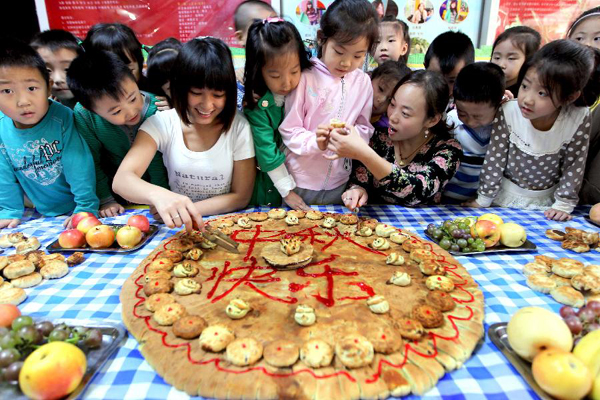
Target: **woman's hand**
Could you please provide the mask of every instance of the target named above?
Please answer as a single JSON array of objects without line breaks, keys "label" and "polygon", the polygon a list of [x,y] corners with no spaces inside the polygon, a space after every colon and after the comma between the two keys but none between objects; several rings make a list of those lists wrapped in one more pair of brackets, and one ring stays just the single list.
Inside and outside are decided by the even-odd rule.
[{"label": "woman's hand", "polygon": [[316,138],[317,144],[318,146],[321,151],[325,151],[328,147],[331,129],[328,125],[318,125],[316,132],[317,140]]},{"label": "woman's hand", "polygon": [[331,155],[325,154],[324,157],[330,160],[334,160],[340,158],[346,158],[360,160],[363,149],[369,145],[361,138],[353,125],[346,128],[337,128],[332,130],[329,137],[329,143],[327,148],[336,154]]},{"label": "woman's hand", "polygon": [[312,209],[310,207],[306,205],[302,198],[299,195],[292,191],[290,191],[288,195],[283,199],[286,204],[290,207],[296,210],[310,211]]},{"label": "woman's hand", "polygon": [[100,207],[99,213],[100,217],[113,217],[122,214],[125,210],[123,206],[122,206],[118,203],[114,201],[110,201],[112,202],[107,203]]},{"label": "woman's hand", "polygon": [[0,229],[7,228],[13,228],[17,227],[20,223],[22,221],[19,219],[0,219]]},{"label": "woman's hand", "polygon": [[465,207],[480,208],[486,208],[477,203],[476,199],[472,199],[462,203],[461,205]]},{"label": "woman's hand", "polygon": [[366,204],[368,199],[368,195],[365,189],[359,186],[354,186],[342,194],[342,200],[344,204],[350,211],[354,211],[356,208],[360,208]]},{"label": "woman's hand", "polygon": [[551,208],[544,212],[544,216],[549,220],[560,221],[562,222],[571,220],[573,217],[569,214],[565,212]]},{"label": "woman's hand", "polygon": [[[154,198],[153,204],[155,211],[151,208],[152,215],[157,215],[169,228],[180,227],[184,226],[188,232],[192,231],[194,228],[203,229],[203,223],[202,216],[192,201],[189,197],[164,190],[157,194]],[[155,219],[159,220],[156,216]]]},{"label": "woman's hand", "polygon": [[171,108],[166,97],[162,96],[156,96],[156,99],[155,104],[157,108],[158,111],[165,111],[171,109]]}]

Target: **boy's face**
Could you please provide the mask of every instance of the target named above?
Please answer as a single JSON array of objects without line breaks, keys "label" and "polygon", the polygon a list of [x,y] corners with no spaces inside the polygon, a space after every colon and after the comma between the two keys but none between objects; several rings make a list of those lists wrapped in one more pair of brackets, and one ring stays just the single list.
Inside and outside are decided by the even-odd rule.
[{"label": "boy's face", "polygon": [[49,107],[49,86],[38,69],[31,67],[18,67],[4,67],[0,68],[0,111],[13,120],[15,127],[22,129],[32,128],[36,125],[43,119],[47,112]]},{"label": "boy's face", "polygon": [[391,99],[391,93],[394,88],[396,83],[392,80],[388,79],[382,79],[382,77],[379,77],[372,80],[373,94],[373,101],[372,116],[377,116],[382,115],[386,111]]},{"label": "boy's face", "polygon": [[125,78],[121,83],[121,92],[117,100],[107,95],[105,95],[99,99],[93,101],[93,112],[94,112],[112,124],[119,126],[135,126],[141,121],[144,101],[143,97],[138,87],[136,82],[129,78]]},{"label": "boy's face", "polygon": [[276,12],[260,6],[245,6],[247,7],[251,7],[251,9],[247,11],[247,15],[249,22],[245,29],[236,31],[235,36],[237,40],[239,45],[244,48],[245,47],[248,31],[255,19],[262,20],[269,18],[277,18],[278,16]]},{"label": "boy's face", "polygon": [[473,129],[475,129],[489,125],[493,122],[497,109],[490,102],[480,103],[456,100],[455,102],[458,116],[461,122]]},{"label": "boy's face", "polygon": [[61,100],[69,100],[74,97],[67,84],[66,73],[72,61],[77,57],[77,53],[71,49],[62,48],[54,52],[45,47],[41,47],[37,51],[44,61],[49,72],[51,80],[53,81],[52,90],[52,95]]},{"label": "boy's face", "polygon": [[391,23],[383,23],[380,27],[380,37],[373,57],[379,65],[388,60],[392,60],[396,61],[407,52],[408,44],[404,41],[401,28],[397,30]]},{"label": "boy's face", "polygon": [[[461,59],[457,63],[452,71],[447,74],[443,74],[446,81],[448,85],[449,89],[450,96],[452,96],[453,91],[453,87],[457,76],[462,69],[466,65],[465,61]],[[436,57],[432,57],[429,64],[428,70],[437,72],[442,73],[439,62],[439,59]]]}]

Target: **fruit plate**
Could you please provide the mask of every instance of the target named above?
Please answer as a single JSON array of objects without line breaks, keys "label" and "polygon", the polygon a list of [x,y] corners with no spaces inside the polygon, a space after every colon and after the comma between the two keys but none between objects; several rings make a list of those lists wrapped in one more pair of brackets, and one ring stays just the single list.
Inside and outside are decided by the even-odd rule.
[{"label": "fruit plate", "polygon": [[[119,247],[116,241],[109,248],[99,248],[95,249],[90,247],[73,248],[69,249],[61,247],[57,239],[45,248],[49,253],[64,252],[88,252],[111,253],[126,253],[135,251],[142,247],[158,232],[159,228],[157,225],[150,225],[149,230],[138,244],[132,248],[126,249]],[[114,229],[118,229],[126,225],[124,224],[108,224]]]},{"label": "fruit plate", "polygon": [[[75,400],[82,393],[95,375],[102,367],[108,359],[117,349],[127,334],[124,326],[120,323],[107,321],[91,320],[59,319],[52,321],[55,324],[64,323],[70,326],[81,326],[91,328],[99,329],[102,334],[102,344],[100,348],[92,350],[86,351],[87,365],[86,372],[77,388],[65,399],[70,400]],[[18,384],[4,382],[0,384],[0,399],[25,400],[28,398],[20,391]]]},{"label": "fruit plate", "polygon": [[[446,250],[451,254],[457,256],[475,255],[484,254],[496,253],[511,252],[526,252],[536,250],[537,246],[527,238],[524,244],[519,247],[515,248],[499,245],[489,248],[481,252],[458,252],[450,250]],[[439,241],[435,239],[425,231],[425,235],[432,241],[438,245]]]},{"label": "fruit plate", "polygon": [[588,216],[584,217],[587,222],[595,226],[600,228],[600,223],[595,222],[588,217],[586,217]]},{"label": "fruit plate", "polygon": [[508,341],[507,326],[507,322],[492,324],[488,329],[488,336],[494,344],[503,354],[514,368],[519,372],[522,377],[542,400],[552,400],[552,397],[543,391],[535,381],[532,374],[531,363],[527,362],[517,355],[511,347]]}]

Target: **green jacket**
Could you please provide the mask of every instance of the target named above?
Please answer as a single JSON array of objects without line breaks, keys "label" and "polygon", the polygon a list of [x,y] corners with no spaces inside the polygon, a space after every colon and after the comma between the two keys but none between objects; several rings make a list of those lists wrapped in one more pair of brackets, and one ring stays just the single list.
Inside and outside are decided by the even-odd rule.
[{"label": "green jacket", "polygon": [[278,128],[283,119],[284,113],[284,108],[276,105],[272,93],[269,90],[258,102],[254,109],[250,110],[244,107],[244,112],[251,126],[255,148],[255,154],[259,170],[257,172],[253,194],[250,204],[255,205],[278,207],[282,202],[281,196],[266,172],[274,170],[285,162],[285,154],[281,151],[282,141]]},{"label": "green jacket", "polygon": [[[117,198],[112,191],[112,182],[118,168],[130,148],[138,128],[145,120],[157,112],[155,96],[149,93],[143,92],[145,99],[143,116],[139,124],[127,133],[124,127],[113,125],[93,112],[86,109],[79,103],[75,106],[74,112],[75,126],[90,148],[93,157],[96,175],[96,193],[101,205],[106,203],[107,199]],[[169,189],[167,172],[162,160],[162,154],[157,152],[142,178],[151,183]]]}]

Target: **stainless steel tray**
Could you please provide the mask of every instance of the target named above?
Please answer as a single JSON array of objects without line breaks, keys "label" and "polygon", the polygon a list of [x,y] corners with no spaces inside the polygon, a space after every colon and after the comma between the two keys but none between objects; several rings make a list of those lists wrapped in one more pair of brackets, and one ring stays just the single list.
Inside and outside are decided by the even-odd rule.
[{"label": "stainless steel tray", "polygon": [[[62,248],[58,242],[58,238],[45,248],[49,253],[78,252],[87,252],[110,253],[126,253],[135,251],[142,247],[158,232],[159,228],[157,225],[150,225],[149,231],[145,234],[140,243],[129,249],[123,249],[117,244],[116,239],[111,247],[95,249],[90,247],[73,248],[71,249]],[[109,226],[115,228],[120,228],[126,225],[124,224],[106,224]]]},{"label": "stainless steel tray", "polygon": [[[109,357],[113,354],[127,334],[125,328],[120,323],[91,320],[58,319],[51,322],[55,324],[64,323],[70,326],[83,326],[85,327],[99,329],[103,335],[102,346],[98,349],[90,350],[86,352],[87,364],[87,370],[79,386],[65,399],[72,400],[77,398],[85,389],[94,376],[102,367]],[[10,383],[4,382],[0,384],[0,399],[25,400],[28,398],[20,391],[18,383]]]},{"label": "stainless steel tray", "polygon": [[[500,245],[494,247],[488,248],[482,252],[458,252],[447,250],[450,254],[458,256],[475,255],[495,253],[523,252],[527,252],[532,251],[537,249],[536,245],[528,239],[527,239],[525,243],[519,247],[515,248],[508,247]],[[432,241],[438,245],[439,241],[435,239],[426,232],[424,232],[427,237]]]},{"label": "stainless steel tray", "polygon": [[552,400],[553,398],[542,390],[534,380],[531,369],[531,363],[524,360],[515,353],[510,346],[506,328],[508,324],[504,322],[491,325],[488,329],[488,336],[494,344],[503,354],[514,368],[518,371],[523,378],[541,399],[546,400]]}]

